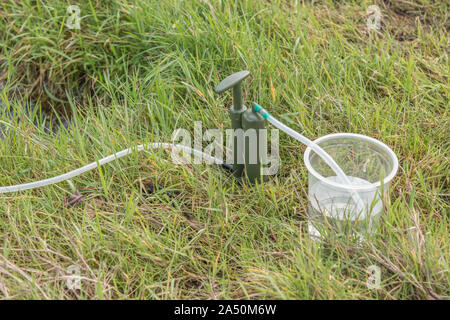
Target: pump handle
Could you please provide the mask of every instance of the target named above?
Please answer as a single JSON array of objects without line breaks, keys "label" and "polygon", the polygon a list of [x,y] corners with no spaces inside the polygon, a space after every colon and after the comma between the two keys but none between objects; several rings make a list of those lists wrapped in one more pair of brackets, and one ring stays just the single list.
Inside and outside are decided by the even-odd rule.
[{"label": "pump handle", "polygon": [[240,82],[250,75],[250,71],[245,70],[233,74],[229,76],[220,82],[220,83],[215,89],[216,93],[221,93],[232,87],[236,85],[240,85]]},{"label": "pump handle", "polygon": [[250,71],[245,70],[233,74],[224,79],[215,89],[216,93],[221,93],[233,87],[233,108],[238,111],[243,109],[242,96],[241,82],[250,75]]}]

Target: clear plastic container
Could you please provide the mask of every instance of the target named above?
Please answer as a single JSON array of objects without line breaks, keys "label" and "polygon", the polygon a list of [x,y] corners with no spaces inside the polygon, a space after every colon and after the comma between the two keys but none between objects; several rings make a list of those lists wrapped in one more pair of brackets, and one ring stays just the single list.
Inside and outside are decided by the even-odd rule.
[{"label": "clear plastic container", "polygon": [[[398,159],[392,150],[385,144],[375,139],[363,135],[348,133],[339,133],[325,136],[313,141],[329,154],[342,169],[353,184],[342,184],[328,165],[309,147],[305,150],[304,161],[309,173],[308,181],[309,213],[309,222],[308,226],[310,234],[313,238],[321,237],[319,223],[324,223],[332,228],[336,232],[348,234],[355,231],[359,234],[366,232],[371,232],[383,209],[383,202],[389,201],[389,186],[398,169]],[[363,201],[364,207],[356,205],[359,198]]]}]

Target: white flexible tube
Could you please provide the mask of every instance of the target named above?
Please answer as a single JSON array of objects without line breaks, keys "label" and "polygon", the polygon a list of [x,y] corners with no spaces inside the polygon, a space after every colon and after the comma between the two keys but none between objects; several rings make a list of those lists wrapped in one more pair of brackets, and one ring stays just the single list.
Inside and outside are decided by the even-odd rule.
[{"label": "white flexible tube", "polygon": [[[64,174],[54,177],[38,181],[12,186],[0,187],[0,194],[20,191],[37,188],[61,182],[72,178],[103,165],[133,153],[133,148],[128,148],[121,151]],[[307,138],[280,122],[261,107],[256,111],[261,113],[271,124],[300,142],[313,149],[331,168],[337,175],[337,176],[344,184],[353,185],[343,171],[330,155],[311,140]],[[162,149],[173,148],[177,148],[199,156],[217,164],[224,164],[221,160],[198,150],[186,146],[169,143],[153,143],[148,146],[152,149],[164,148]],[[357,205],[360,212],[364,212],[364,203],[358,193],[351,189],[352,197]],[[146,145],[139,145],[135,147],[137,152],[144,150]]]},{"label": "white flexible tube", "polygon": [[[128,155],[132,153],[134,149],[138,152],[144,150],[147,145],[137,145],[135,148],[128,148],[99,160],[82,167],[58,176],[38,181],[17,185],[2,187],[0,187],[0,194],[20,191],[37,188],[61,182],[72,178],[103,165]],[[223,161],[219,159],[198,150],[193,149],[189,147],[181,145],[177,145],[170,143],[153,143],[147,146],[152,149],[156,149],[161,148],[165,149],[170,148],[176,148],[200,156],[209,161],[218,164],[223,164]]]},{"label": "white flexible tube", "polygon": [[276,127],[287,134],[314,150],[330,167],[337,175],[340,180],[343,184],[351,185],[352,183],[344,172],[329,154],[311,140],[305,137],[299,133],[288,127],[270,115],[267,120]]},{"label": "white flexible tube", "polygon": [[[255,108],[255,111],[259,112],[269,122],[277,128],[284,132],[298,141],[304,144],[309,147],[321,157],[330,167],[336,174],[338,178],[343,184],[352,185],[352,183],[344,172],[340,167],[328,153],[311,140],[290,128],[279,121],[267,112],[265,109],[258,105],[259,108]],[[351,195],[358,207],[358,211],[364,214],[364,210],[365,206],[363,201],[360,195],[354,190],[350,190]]]}]

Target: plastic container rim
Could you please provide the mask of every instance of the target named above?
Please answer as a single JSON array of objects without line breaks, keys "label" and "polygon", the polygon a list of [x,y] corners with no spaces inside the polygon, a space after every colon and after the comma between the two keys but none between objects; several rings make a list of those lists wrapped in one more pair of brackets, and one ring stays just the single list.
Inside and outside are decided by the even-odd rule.
[{"label": "plastic container rim", "polygon": [[[339,138],[356,138],[365,141],[369,142],[376,145],[385,150],[391,159],[393,163],[393,167],[391,171],[383,180],[383,184],[388,184],[393,178],[396,174],[398,169],[398,159],[394,152],[387,145],[382,142],[378,140],[364,135],[352,133],[334,133],[319,138],[313,141],[320,146],[320,143],[329,140]],[[315,177],[319,180],[328,185],[336,188],[349,190],[362,191],[368,191],[380,188],[381,184],[381,181],[376,182],[366,186],[351,186],[344,184],[333,182],[319,174],[312,166],[309,159],[312,148],[308,146],[304,154],[304,162],[309,172]]]}]

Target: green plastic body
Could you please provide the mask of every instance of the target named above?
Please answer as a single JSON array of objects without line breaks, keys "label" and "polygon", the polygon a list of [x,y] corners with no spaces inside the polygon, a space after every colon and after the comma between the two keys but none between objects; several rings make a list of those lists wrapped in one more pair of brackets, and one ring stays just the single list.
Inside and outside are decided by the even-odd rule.
[{"label": "green plastic body", "polygon": [[[264,181],[265,176],[261,175],[262,169],[260,143],[260,129],[265,129],[265,119],[259,114],[252,109],[248,109],[243,105],[241,82],[251,74],[246,70],[232,74],[224,79],[215,89],[216,93],[221,93],[232,88],[233,90],[233,105],[229,112],[234,131],[232,147],[233,149],[233,169],[235,177],[247,176],[248,180],[252,183]],[[254,129],[253,133],[246,131]]]},{"label": "green plastic body", "polygon": [[[242,127],[244,131],[245,168],[245,173],[250,183],[260,182],[264,181],[267,176],[262,175],[262,158],[260,145],[261,145],[260,141],[261,137],[260,130],[266,128],[266,123],[263,117],[252,109],[247,109],[242,116]],[[250,132],[248,131],[254,128],[254,132]],[[256,140],[253,136],[256,135]]]},{"label": "green plastic body", "polygon": [[[242,129],[242,114],[246,111],[246,107],[243,105],[241,84],[243,80],[249,76],[250,72],[246,70],[232,74],[220,82],[220,84],[214,89],[218,93],[222,93],[229,89],[233,89],[233,105],[229,112],[232,124],[233,130]],[[238,135],[234,132],[232,145],[233,151],[233,169],[235,177],[241,178],[244,174],[244,149],[243,142],[238,139]]]},{"label": "green plastic body", "polygon": [[[233,151],[233,168],[234,176],[238,178],[242,177],[244,174],[245,163],[244,154],[244,147],[239,145],[240,141],[237,135],[233,135],[233,141],[232,145]],[[242,117],[243,113],[247,110],[243,104],[240,109],[236,110],[233,105],[229,112],[231,120],[232,125],[232,129],[236,130],[237,129],[242,129]]]}]

